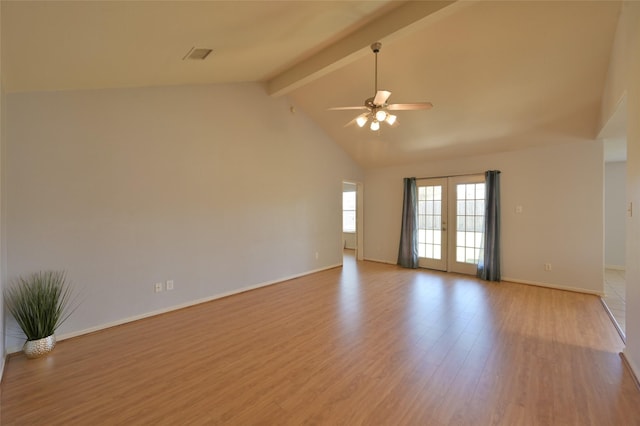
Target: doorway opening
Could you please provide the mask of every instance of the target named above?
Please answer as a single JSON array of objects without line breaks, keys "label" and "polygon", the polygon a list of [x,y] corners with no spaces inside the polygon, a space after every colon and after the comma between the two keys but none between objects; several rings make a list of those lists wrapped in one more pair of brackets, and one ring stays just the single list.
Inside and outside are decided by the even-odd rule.
[{"label": "doorway opening", "polygon": [[628,200],[626,187],[627,177],[627,115],[626,96],[623,96],[612,115],[599,134],[604,146],[604,284],[604,295],[602,301],[619,333],[624,341],[626,332],[626,279],[625,275],[626,263],[627,219],[632,213]]},{"label": "doorway opening", "polygon": [[626,161],[605,161],[604,230],[605,249],[604,292],[603,300],[611,316],[621,335],[625,337],[626,309],[626,285],[625,272],[626,254],[625,250],[626,240],[626,220],[627,212],[626,189]]},{"label": "doorway opening", "polygon": [[342,181],[342,230],[341,228],[343,254],[348,254],[356,260],[363,260],[363,186],[361,182]]}]

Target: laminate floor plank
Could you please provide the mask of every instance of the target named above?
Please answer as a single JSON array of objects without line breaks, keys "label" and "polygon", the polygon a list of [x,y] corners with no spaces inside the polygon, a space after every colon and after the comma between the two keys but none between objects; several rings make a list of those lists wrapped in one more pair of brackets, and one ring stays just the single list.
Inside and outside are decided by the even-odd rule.
[{"label": "laminate floor plank", "polygon": [[8,359],[0,392],[1,425],[212,425],[640,425],[640,395],[619,354],[624,345],[597,297],[588,295],[510,283],[487,283],[468,276],[410,269],[346,258],[344,266],[60,342],[51,355],[31,361],[18,354]]}]

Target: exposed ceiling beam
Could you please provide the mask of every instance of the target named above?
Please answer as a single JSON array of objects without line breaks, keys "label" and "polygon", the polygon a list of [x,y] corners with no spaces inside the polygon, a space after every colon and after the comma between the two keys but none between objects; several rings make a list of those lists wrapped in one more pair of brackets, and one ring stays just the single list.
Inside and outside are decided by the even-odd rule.
[{"label": "exposed ceiling beam", "polygon": [[[387,40],[412,31],[427,23],[444,16],[442,10],[455,3],[461,4],[465,2],[451,1],[409,1],[374,20],[347,37],[337,42],[311,57],[295,65],[266,82],[267,93],[272,96],[281,96],[318,78],[354,60],[363,50],[375,41]],[[454,9],[450,7],[446,11]]]}]

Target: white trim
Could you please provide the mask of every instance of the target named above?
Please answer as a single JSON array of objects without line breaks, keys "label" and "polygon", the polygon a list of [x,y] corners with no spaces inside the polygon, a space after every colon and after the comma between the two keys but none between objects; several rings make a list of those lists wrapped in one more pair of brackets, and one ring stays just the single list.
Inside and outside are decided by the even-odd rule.
[{"label": "white trim", "polygon": [[0,382],[2,381],[4,370],[6,363],[7,354],[6,353],[1,357],[0,358]]},{"label": "white trim", "polygon": [[[586,294],[590,294],[602,297],[604,296],[604,292],[600,292],[576,287],[565,286],[552,284],[533,281],[502,277],[502,281],[536,286],[555,289],[580,293]],[[377,259],[369,258],[364,259],[367,261],[393,265],[396,265],[396,263]],[[423,269],[430,270],[425,268],[417,268],[419,269]],[[447,272],[448,273],[455,273],[453,272]]]},{"label": "white trim", "polygon": [[501,281],[506,281],[516,283],[524,284],[555,289],[575,292],[594,295],[602,297],[604,296],[604,292],[600,292],[577,287],[573,287],[553,284],[533,281],[516,279],[512,278],[503,277]]},{"label": "white trim", "polygon": [[620,325],[615,317],[607,305],[604,299],[604,297],[600,297],[601,305],[602,305],[613,324],[624,344],[625,343],[626,345],[626,338],[625,334],[620,327]]},{"label": "white trim", "polygon": [[356,185],[356,260],[364,260],[364,191],[364,187],[362,182],[357,182]]},{"label": "white trim", "polygon": [[605,265],[605,269],[610,269],[614,270],[625,271],[625,269],[626,269],[624,265]]},{"label": "white trim", "polygon": [[629,371],[630,372],[635,383],[638,388],[640,389],[640,382],[638,379],[639,375],[638,374],[640,371],[638,368],[629,356],[627,356],[627,349],[625,348],[620,354]]},{"label": "white trim", "polygon": [[[60,341],[124,324],[177,310],[223,298],[275,284],[323,271],[343,266],[340,264],[335,264],[321,268],[306,272],[285,277],[275,280],[265,282],[249,286],[223,293],[199,299],[157,310],[107,323],[81,330],[60,335],[56,335],[56,340]],[[22,347],[7,348],[7,354],[17,353],[21,351]]]},{"label": "white trim", "polygon": [[381,260],[367,257],[363,259],[366,261],[370,261],[373,262],[386,264],[393,265],[397,265],[397,263],[392,262],[384,260]]}]

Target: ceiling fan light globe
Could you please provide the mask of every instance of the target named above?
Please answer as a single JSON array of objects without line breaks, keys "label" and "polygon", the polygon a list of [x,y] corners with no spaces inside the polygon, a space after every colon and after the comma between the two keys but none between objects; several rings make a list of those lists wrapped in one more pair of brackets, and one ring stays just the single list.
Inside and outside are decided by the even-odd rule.
[{"label": "ceiling fan light globe", "polygon": [[376,119],[379,121],[383,121],[386,119],[387,115],[387,113],[383,110],[378,110],[375,115]]},{"label": "ceiling fan light globe", "polygon": [[392,114],[387,114],[385,122],[386,121],[389,125],[393,125],[396,122],[397,118],[398,117]]},{"label": "ceiling fan light globe", "polygon": [[379,130],[380,126],[379,122],[376,120],[375,120],[371,122],[370,128],[372,131],[376,131]]},{"label": "ceiling fan light globe", "polygon": [[359,127],[363,127],[366,123],[368,120],[366,116],[362,115],[356,118],[356,122]]}]

